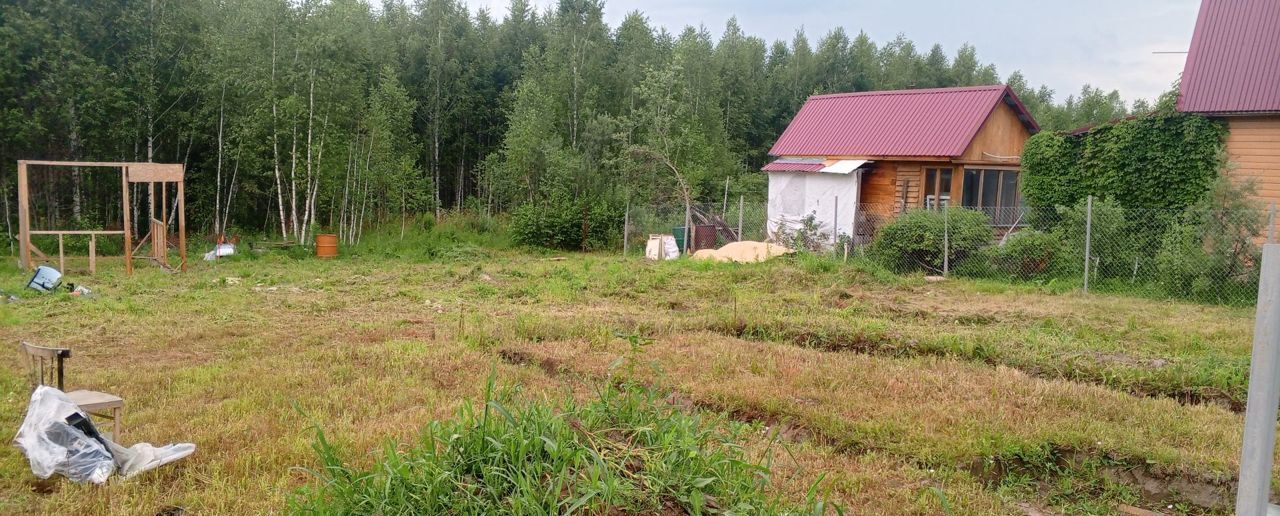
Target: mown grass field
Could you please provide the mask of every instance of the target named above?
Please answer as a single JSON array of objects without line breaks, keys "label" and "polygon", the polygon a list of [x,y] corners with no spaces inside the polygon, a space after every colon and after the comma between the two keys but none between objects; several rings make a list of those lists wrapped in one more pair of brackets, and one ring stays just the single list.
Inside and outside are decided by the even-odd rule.
[{"label": "mown grass field", "polygon": [[[20,340],[73,348],[67,387],[110,391],[127,399],[127,442],[195,442],[196,455],[143,476],[94,487],[61,482],[38,490],[18,448],[0,451],[0,513],[154,513],[173,506],[204,514],[280,512],[303,506],[300,489],[317,486],[316,424],[352,468],[374,468],[388,446],[404,450],[431,422],[455,418],[460,407],[483,408],[487,377],[509,389],[511,406],[559,406],[567,400],[590,401],[607,383],[623,381],[660,393],[654,402],[735,429],[745,454],[771,467],[767,496],[799,507],[816,494],[856,514],[927,514],[1113,513],[1120,503],[1177,513],[1227,512],[1237,465],[1253,310],[1055,291],[1046,287],[963,281],[933,282],[811,256],[787,257],[756,266],[691,262],[654,263],[605,254],[547,254],[460,246],[425,256],[408,252],[354,253],[329,262],[277,254],[196,265],[184,275],[144,268],[128,279],[112,268],[96,277],[75,276],[96,290],[90,299],[22,292],[20,301],[0,306],[0,338],[15,348],[0,364],[0,426],[17,430],[29,392],[15,345]],[[0,290],[16,293],[27,277],[11,268],[0,273]]]}]

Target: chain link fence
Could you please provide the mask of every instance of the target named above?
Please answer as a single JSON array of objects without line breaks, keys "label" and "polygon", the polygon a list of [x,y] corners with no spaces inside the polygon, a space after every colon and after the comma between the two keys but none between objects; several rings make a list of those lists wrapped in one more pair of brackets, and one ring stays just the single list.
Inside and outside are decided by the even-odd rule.
[{"label": "chain link fence", "polygon": [[[754,241],[764,241],[769,239],[766,204],[758,201],[749,201],[741,197],[733,201],[714,204],[698,203],[687,207],[682,204],[670,204],[642,207],[629,206],[624,223],[624,252],[643,254],[649,235],[662,234],[675,235],[683,250],[719,247],[731,242],[747,240]],[[687,232],[683,229],[691,225],[695,230]]]},{"label": "chain link fence", "polygon": [[[867,260],[897,273],[958,277],[1049,286],[1057,290],[1099,291],[1159,298],[1176,298],[1216,304],[1249,305],[1256,300],[1262,243],[1274,238],[1275,209],[1212,210],[1195,208],[1184,210],[1123,208],[1114,203],[1090,198],[1070,207],[967,208],[948,206],[903,209],[901,205],[858,204],[851,215],[813,213],[804,218],[769,217],[767,202],[742,200],[713,205],[630,207],[626,222],[626,252],[642,254],[650,234],[673,234],[692,251],[740,240],[771,241],[810,252],[829,253],[842,260]],[[848,228],[836,227],[836,220],[847,221]],[[696,229],[685,233],[687,224]]]}]

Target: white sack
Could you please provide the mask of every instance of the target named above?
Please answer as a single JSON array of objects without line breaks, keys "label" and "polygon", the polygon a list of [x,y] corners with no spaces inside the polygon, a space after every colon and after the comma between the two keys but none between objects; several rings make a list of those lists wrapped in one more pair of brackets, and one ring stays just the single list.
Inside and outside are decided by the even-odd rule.
[{"label": "white sack", "polygon": [[46,479],[56,472],[78,482],[104,483],[115,470],[115,463],[103,444],[66,423],[66,418],[77,413],[88,418],[63,392],[49,386],[40,386],[33,392],[26,416],[15,439],[15,444],[22,448],[28,459],[33,473],[41,479]]}]

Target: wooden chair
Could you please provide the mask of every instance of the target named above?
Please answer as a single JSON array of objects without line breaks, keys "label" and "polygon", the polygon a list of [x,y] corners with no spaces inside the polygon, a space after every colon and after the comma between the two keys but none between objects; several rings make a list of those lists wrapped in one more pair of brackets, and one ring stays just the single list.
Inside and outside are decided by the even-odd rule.
[{"label": "wooden chair", "polygon": [[94,416],[111,420],[111,432],[105,434],[118,442],[124,431],[123,421],[124,405],[123,399],[117,396],[102,392],[85,390],[65,391],[64,384],[64,361],[71,357],[71,350],[66,348],[53,348],[36,346],[22,341],[19,348],[29,365],[29,378],[33,389],[40,385],[54,385],[65,392],[69,398],[83,410]]}]

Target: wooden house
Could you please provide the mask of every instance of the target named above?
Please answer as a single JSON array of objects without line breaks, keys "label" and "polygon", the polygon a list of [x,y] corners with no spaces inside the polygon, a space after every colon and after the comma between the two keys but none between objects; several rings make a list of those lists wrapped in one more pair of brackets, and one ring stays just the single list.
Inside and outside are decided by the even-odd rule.
[{"label": "wooden house", "polygon": [[1280,204],[1280,3],[1273,0],[1202,0],[1180,85],[1179,110],[1219,118],[1226,122],[1229,132],[1225,145],[1228,163],[1226,173],[1229,178],[1242,182],[1249,181],[1254,183],[1258,200],[1267,205]]},{"label": "wooden house", "polygon": [[825,235],[848,235],[859,241],[871,237],[878,223],[907,209],[961,206],[986,210],[996,225],[1012,226],[1018,223],[1022,202],[1020,190],[1020,157],[1025,141],[1040,129],[1034,119],[1007,85],[863,92],[812,96],[808,99],[769,152],[777,158],[762,168],[769,174],[768,226],[771,233],[796,226],[805,217],[812,215]]}]

